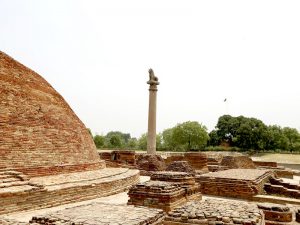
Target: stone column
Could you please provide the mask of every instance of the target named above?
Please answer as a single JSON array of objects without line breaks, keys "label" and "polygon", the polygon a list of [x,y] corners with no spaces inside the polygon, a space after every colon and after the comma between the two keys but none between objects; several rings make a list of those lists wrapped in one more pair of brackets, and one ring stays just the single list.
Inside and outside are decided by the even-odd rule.
[{"label": "stone column", "polygon": [[154,74],[153,70],[149,68],[149,81],[146,83],[150,85],[149,88],[149,103],[148,122],[148,127],[147,146],[147,153],[150,154],[156,154],[156,105],[157,89],[157,85],[159,85],[158,79]]}]

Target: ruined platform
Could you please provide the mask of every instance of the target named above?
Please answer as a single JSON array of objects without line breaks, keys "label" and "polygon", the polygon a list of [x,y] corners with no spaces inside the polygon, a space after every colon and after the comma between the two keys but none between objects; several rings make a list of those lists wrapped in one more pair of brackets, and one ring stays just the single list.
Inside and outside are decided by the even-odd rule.
[{"label": "ruined platform", "polygon": [[199,184],[195,182],[195,177],[191,174],[183,172],[165,171],[161,171],[159,172],[154,172],[151,176],[151,180],[145,183],[141,183],[130,188],[128,194],[130,198],[127,204],[135,205],[144,206],[163,209],[165,211],[169,211],[176,207],[181,205],[191,200],[201,200],[202,196],[200,192]]},{"label": "ruined platform", "polygon": [[100,225],[111,224],[134,225],[146,225],[162,224],[162,219],[163,221],[165,215],[163,211],[158,209],[151,209],[143,207],[138,207],[123,205],[115,205],[100,203],[94,203],[87,205],[69,208],[45,215],[35,216],[31,221],[31,223],[53,225],[59,224],[62,225],[76,224],[87,225]]},{"label": "ruined platform", "polygon": [[229,170],[214,172],[210,173],[196,176],[196,180],[200,185],[202,194],[206,194],[213,195],[230,197],[243,198],[251,199],[255,195],[264,193],[264,184],[273,176],[273,172],[270,170],[246,169],[231,169]]},{"label": "ruined platform", "polygon": [[178,184],[169,182],[161,181],[150,181],[138,184],[130,188],[128,194],[129,198],[128,205],[143,206],[162,209],[165,211],[169,211],[177,206],[184,204],[186,201],[185,194],[185,190]]},{"label": "ruined platform", "polygon": [[198,183],[195,180],[194,174],[192,174],[184,172],[164,171],[159,171],[161,172],[156,172],[151,175],[151,180],[164,181],[175,183],[180,185],[185,191],[185,197],[187,201],[192,200],[200,200],[202,196],[200,192],[200,187]]},{"label": "ruined platform", "polygon": [[175,209],[168,213],[168,215],[165,219],[164,224],[167,225],[198,224],[206,225],[229,224],[236,224],[251,225],[261,224],[262,216],[256,204],[252,203],[231,200],[211,199],[206,199],[201,201],[196,201],[190,202],[183,206]]},{"label": "ruined platform", "polygon": [[195,182],[195,178],[192,174],[184,172],[166,171],[161,171],[159,172],[154,172],[151,176],[151,180],[166,181],[170,182],[174,182],[182,184],[193,185],[197,182]]},{"label": "ruined platform", "polygon": [[17,211],[30,210],[44,208],[86,200],[109,195],[121,192],[129,188],[130,186],[139,182],[139,171],[125,168],[104,168],[106,169],[90,171],[64,174],[31,178],[29,181],[24,182],[19,185],[13,185],[9,187],[0,188],[0,196],[1,200],[0,209],[0,214],[11,213]]}]

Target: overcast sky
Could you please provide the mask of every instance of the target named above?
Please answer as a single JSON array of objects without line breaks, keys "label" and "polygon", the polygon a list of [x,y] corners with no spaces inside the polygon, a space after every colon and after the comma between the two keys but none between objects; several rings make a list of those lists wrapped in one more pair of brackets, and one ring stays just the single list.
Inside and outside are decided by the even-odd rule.
[{"label": "overcast sky", "polygon": [[0,0],[0,49],[43,76],[66,100],[81,119],[94,133],[103,134],[112,130],[119,130],[138,137],[147,130],[148,96],[148,69],[152,67],[161,84],[158,87],[157,124],[158,133],[183,121],[194,120],[207,126],[209,130],[213,129],[221,115],[226,114],[237,116],[255,117],[268,124],[300,128],[300,1],[254,1],[242,1],[156,0],[119,0],[96,1],[88,0]]}]

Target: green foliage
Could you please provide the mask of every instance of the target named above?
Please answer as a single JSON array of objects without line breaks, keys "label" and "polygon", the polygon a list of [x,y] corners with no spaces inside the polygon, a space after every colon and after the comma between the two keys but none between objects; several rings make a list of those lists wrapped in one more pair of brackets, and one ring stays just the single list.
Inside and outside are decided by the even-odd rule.
[{"label": "green foliage", "polygon": [[216,130],[212,130],[209,134],[209,138],[208,145],[211,146],[216,146],[220,145],[220,140],[219,138]]},{"label": "green foliage", "polygon": [[137,149],[138,144],[138,140],[135,138],[131,138],[128,140],[128,144],[127,145],[129,149]]},{"label": "green foliage", "polygon": [[169,129],[165,129],[162,133],[162,145],[164,149],[169,150],[174,150],[176,149],[176,145],[173,140],[173,132],[174,128],[167,128]]},{"label": "green foliage", "polygon": [[299,133],[296,129],[287,127],[283,128],[276,125],[266,126],[262,121],[255,118],[249,118],[241,116],[237,117],[233,117],[229,115],[224,115],[219,118],[216,128],[217,129],[210,132],[210,140],[209,144],[214,146],[218,145],[223,142],[227,142],[230,146],[234,146],[242,149],[246,149],[265,150],[263,149],[274,150],[279,149],[284,150],[295,151],[299,151],[300,147],[300,137]]},{"label": "green foliage", "polygon": [[162,148],[166,150],[183,151],[197,150],[201,149],[205,147],[209,138],[206,127],[202,125],[195,121],[188,121],[183,123],[179,124],[172,128],[165,129],[162,133]]},{"label": "green foliage", "polygon": [[[140,138],[138,140],[138,148],[142,150],[147,150],[147,133],[143,134],[142,134]],[[161,150],[162,146],[162,136],[161,134],[157,134],[156,137],[156,146],[157,150]]]},{"label": "green foliage", "polygon": [[104,147],[105,143],[105,137],[100,135],[95,135],[93,139],[95,144],[98,149]]},{"label": "green foliage", "polygon": [[121,136],[117,134],[112,134],[114,135],[110,135],[108,138],[109,143],[109,147],[114,148],[121,148],[123,145],[122,141],[122,137]]},{"label": "green foliage", "polygon": [[127,144],[131,137],[129,133],[123,133],[119,131],[111,131],[106,134],[106,138],[109,139],[113,136],[118,136],[124,144]]},{"label": "green foliage", "polygon": [[291,152],[299,150],[300,142],[300,135],[298,131],[294,128],[284,127],[283,129],[283,133],[286,138],[287,138],[288,142],[288,148]]},{"label": "green foliage", "polygon": [[130,134],[128,133],[123,133],[119,131],[110,131],[104,136],[99,135],[95,135],[94,139],[95,145],[96,143],[97,148],[110,148],[114,149],[117,148],[121,149],[126,148],[136,148],[137,144],[137,142],[136,138],[131,138]]},{"label": "green foliage", "polygon": [[209,138],[208,134],[207,133],[207,128],[204,126],[195,121],[189,121],[179,124],[177,124],[173,129],[172,140],[173,138],[174,145],[178,148],[190,151],[191,150],[200,149],[205,147]]},{"label": "green foliage", "polygon": [[[300,152],[300,135],[297,129],[286,127],[282,128],[276,125],[266,126],[261,120],[254,118],[249,118],[242,116],[235,117],[228,115],[223,115],[218,120],[215,130],[212,130],[208,135],[206,127],[195,121],[189,121],[178,124],[174,127],[166,129],[161,133],[156,135],[156,142],[157,150],[176,151],[189,151],[198,150],[219,151],[240,151],[283,152]],[[123,133],[119,131],[110,131],[105,136],[99,135],[95,135],[93,138],[97,148],[139,149],[146,150],[147,148],[147,134],[143,134],[139,139],[133,138],[132,139],[130,133]],[[230,147],[219,146],[226,141]],[[91,135],[92,135],[90,129],[88,129]]]}]

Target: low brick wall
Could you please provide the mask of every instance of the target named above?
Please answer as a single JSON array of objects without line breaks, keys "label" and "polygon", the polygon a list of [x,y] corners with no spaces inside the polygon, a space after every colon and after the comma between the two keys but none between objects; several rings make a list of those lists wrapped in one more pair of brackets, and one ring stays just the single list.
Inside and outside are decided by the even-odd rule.
[{"label": "low brick wall", "polygon": [[280,225],[293,224],[291,223],[293,220],[293,213],[290,209],[289,207],[283,205],[271,204],[258,204],[258,208],[262,210],[264,215],[265,225]]},{"label": "low brick wall", "polygon": [[0,205],[0,214],[5,214],[14,212],[18,211],[31,210],[51,207],[75,202],[87,200],[110,195],[124,191],[133,185],[139,182],[139,171],[133,170],[128,173],[128,175],[121,178],[117,176],[114,178],[109,179],[103,182],[94,183],[86,185],[82,185],[72,186],[68,188],[56,189],[51,191],[46,188],[41,187],[37,189],[33,189],[28,191],[4,193],[0,193],[1,204]]},{"label": "low brick wall", "polygon": [[[200,189],[202,194],[230,197],[250,199],[255,195],[264,193],[264,184],[269,181],[270,177],[274,174],[270,171],[261,172],[260,170],[232,169],[230,170],[222,171],[208,174],[204,174],[196,177],[196,181],[200,184]],[[248,174],[255,172],[257,173],[257,177],[250,179],[247,178]],[[241,175],[245,175],[239,177],[236,175]]]},{"label": "low brick wall", "polygon": [[175,161],[187,161],[189,165],[193,167],[193,169],[197,170],[201,170],[208,171],[208,163],[206,154],[197,152],[185,152],[187,153],[183,153],[173,154],[165,159],[166,166],[167,165],[169,165]]},{"label": "low brick wall", "polygon": [[277,162],[262,161],[253,161],[256,166],[263,167],[276,167],[278,166]]},{"label": "low brick wall", "polygon": [[79,172],[86,171],[102,169],[106,167],[104,159],[100,161],[96,163],[83,164],[69,165],[61,165],[49,167],[41,167],[43,166],[36,167],[32,167],[14,168],[14,170],[21,172],[31,177],[44,176],[48,176],[49,174],[54,175],[65,173]]},{"label": "low brick wall", "polygon": [[109,166],[118,167],[118,165],[124,165],[135,166],[136,164],[136,155],[134,151],[124,150],[119,150],[121,151],[115,150],[117,151],[105,152],[99,152],[100,158],[105,160]]}]

